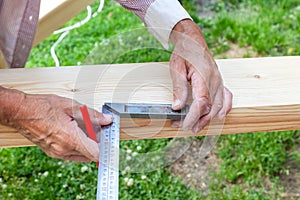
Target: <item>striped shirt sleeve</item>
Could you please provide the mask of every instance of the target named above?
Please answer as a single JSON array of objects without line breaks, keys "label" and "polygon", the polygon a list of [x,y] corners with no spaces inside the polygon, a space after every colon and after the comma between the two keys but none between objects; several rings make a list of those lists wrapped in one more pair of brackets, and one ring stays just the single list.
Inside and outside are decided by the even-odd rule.
[{"label": "striped shirt sleeve", "polygon": [[181,5],[178,0],[115,0],[118,2],[125,8],[133,12],[143,21],[150,33],[152,33],[163,46],[167,49],[169,48],[169,37],[172,30],[175,25],[180,21],[184,19],[191,19],[190,15],[186,11]]},{"label": "striped shirt sleeve", "polygon": [[14,68],[19,68],[24,66],[27,59],[32,46],[38,21],[39,10],[40,0],[24,0],[20,1],[4,0],[0,0],[1,5],[0,10],[0,25],[1,29],[0,34],[0,67],[2,66]]}]

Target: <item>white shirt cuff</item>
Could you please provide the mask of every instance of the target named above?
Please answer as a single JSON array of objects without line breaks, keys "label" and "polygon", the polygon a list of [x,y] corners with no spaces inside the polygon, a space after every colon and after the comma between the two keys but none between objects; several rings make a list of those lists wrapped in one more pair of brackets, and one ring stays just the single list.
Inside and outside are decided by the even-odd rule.
[{"label": "white shirt cuff", "polygon": [[184,19],[191,19],[190,15],[187,12],[181,5],[178,0],[157,0],[151,4],[147,10],[144,20],[145,24],[147,27],[150,33],[154,35],[158,41],[162,44],[164,48],[168,49],[169,47],[169,40],[170,34],[174,26],[180,21]]}]

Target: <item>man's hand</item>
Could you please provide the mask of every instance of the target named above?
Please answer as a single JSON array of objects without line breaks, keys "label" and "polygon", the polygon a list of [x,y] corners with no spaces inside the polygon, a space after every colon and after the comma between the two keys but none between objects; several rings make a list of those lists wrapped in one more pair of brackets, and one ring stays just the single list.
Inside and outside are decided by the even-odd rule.
[{"label": "man's hand", "polygon": [[[18,107],[7,121],[9,125],[14,127],[20,131],[24,136],[38,146],[48,155],[52,157],[67,160],[77,161],[81,162],[98,161],[99,155],[99,149],[98,144],[89,138],[79,126],[83,121],[80,110],[80,104],[72,100],[54,95],[36,95],[24,94],[24,96]],[[93,124],[99,131],[101,125],[109,125],[112,121],[112,116],[108,115],[104,115],[94,110],[89,109],[89,113]]]},{"label": "man's hand", "polygon": [[193,101],[190,107],[190,110],[182,124],[175,122],[174,126],[182,126],[183,130],[191,130],[196,133],[205,127],[212,119],[216,117],[223,120],[232,107],[232,94],[228,89],[224,87],[221,75],[215,62],[211,54],[208,49],[207,45],[200,29],[192,20],[182,20],[174,27],[170,37],[175,46],[175,48],[171,56],[170,63],[170,71],[173,83],[173,94],[174,98],[173,109],[176,110],[182,109],[186,104],[188,99],[188,84],[190,83],[192,87],[192,93]]}]

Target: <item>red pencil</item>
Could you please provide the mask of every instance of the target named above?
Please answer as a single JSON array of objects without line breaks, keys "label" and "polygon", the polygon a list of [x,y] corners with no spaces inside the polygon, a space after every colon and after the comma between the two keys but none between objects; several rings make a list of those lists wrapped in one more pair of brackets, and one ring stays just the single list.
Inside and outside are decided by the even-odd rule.
[{"label": "red pencil", "polygon": [[[94,131],[92,123],[89,115],[88,110],[86,105],[82,105],[84,106],[80,106],[80,110],[82,114],[84,123],[87,131],[88,136],[93,140],[96,142],[98,142],[96,136],[95,132]],[[99,162],[96,162],[96,165],[99,166]]]}]

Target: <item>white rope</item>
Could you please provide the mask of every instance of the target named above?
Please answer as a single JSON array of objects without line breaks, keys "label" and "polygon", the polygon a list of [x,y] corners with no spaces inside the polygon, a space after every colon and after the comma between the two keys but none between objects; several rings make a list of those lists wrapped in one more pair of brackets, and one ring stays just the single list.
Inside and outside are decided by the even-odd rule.
[{"label": "white rope", "polygon": [[56,68],[57,67],[61,66],[60,65],[59,59],[56,54],[55,49],[61,42],[69,33],[72,30],[78,28],[83,25],[90,21],[91,17],[95,17],[102,11],[104,4],[104,0],[100,0],[99,5],[97,10],[93,15],[92,12],[91,6],[87,6],[87,14],[86,18],[81,21],[76,23],[76,24],[60,29],[53,32],[53,34],[58,34],[62,33],[55,43],[52,46],[50,50],[51,55],[55,63]]},{"label": "white rope", "polygon": [[101,12],[104,6],[104,0],[100,0],[99,5],[97,10],[98,11],[93,14],[93,18],[97,16],[99,12],[100,13]]},{"label": "white rope", "polygon": [[91,18],[92,14],[92,10],[90,6],[87,6],[87,17],[81,21],[76,23],[76,24],[60,29],[53,32],[53,34],[58,34],[68,31],[78,28],[88,22]]},{"label": "white rope", "polygon": [[69,32],[70,31],[65,31],[67,32],[62,33],[55,43],[53,44],[50,50],[51,55],[55,63],[55,66],[58,67],[60,66],[60,62],[59,59],[56,54],[55,49],[56,47],[63,39]]}]

